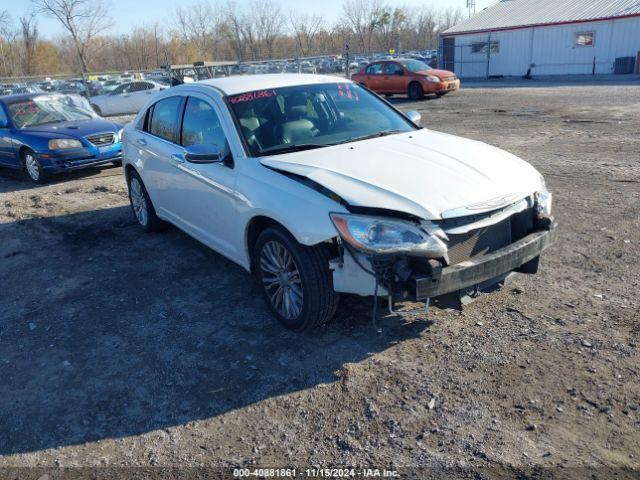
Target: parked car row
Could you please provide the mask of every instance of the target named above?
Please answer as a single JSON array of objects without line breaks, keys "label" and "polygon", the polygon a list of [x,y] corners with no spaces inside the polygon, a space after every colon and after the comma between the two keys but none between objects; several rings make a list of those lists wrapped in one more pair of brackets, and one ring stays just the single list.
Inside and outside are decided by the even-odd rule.
[{"label": "parked car row", "polygon": [[[129,114],[136,113],[149,95],[171,86],[170,77],[165,69],[154,71],[134,74],[126,72],[121,74],[103,75],[91,75],[85,82],[80,78],[61,80],[48,78],[43,81],[24,83],[0,84],[0,96],[9,95],[48,92],[56,92],[66,94],[77,94],[89,98],[92,106],[99,115]],[[241,63],[228,67],[219,66],[213,69],[205,78],[233,75],[251,75],[271,73],[336,74],[344,75],[347,69],[346,60],[339,55],[314,57],[297,60],[276,60],[246,63]],[[397,56],[385,53],[375,53],[368,55],[353,55],[348,66],[349,74],[356,72],[362,75],[362,70],[372,63],[389,60],[397,60]],[[422,61],[433,66],[436,56],[434,51],[421,51],[419,52],[406,52],[401,58]],[[188,71],[183,72],[183,77],[200,80],[194,69],[194,74],[190,77]],[[362,84],[378,91],[373,85],[375,82],[363,81]]]}]

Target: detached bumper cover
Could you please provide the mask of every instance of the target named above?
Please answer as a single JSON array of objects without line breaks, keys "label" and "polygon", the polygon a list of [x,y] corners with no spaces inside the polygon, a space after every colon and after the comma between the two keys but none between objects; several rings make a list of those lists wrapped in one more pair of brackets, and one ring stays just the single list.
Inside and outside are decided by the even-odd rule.
[{"label": "detached bumper cover", "polygon": [[556,222],[549,224],[548,230],[536,231],[502,249],[478,258],[443,268],[438,279],[427,276],[414,276],[416,300],[422,300],[465,289],[479,284],[485,281],[504,276],[539,256],[546,249],[555,242],[557,235]]}]

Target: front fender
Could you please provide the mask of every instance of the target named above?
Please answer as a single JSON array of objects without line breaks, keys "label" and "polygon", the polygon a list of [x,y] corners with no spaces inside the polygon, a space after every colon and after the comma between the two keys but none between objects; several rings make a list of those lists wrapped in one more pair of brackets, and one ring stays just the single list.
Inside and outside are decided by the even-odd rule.
[{"label": "front fender", "polygon": [[239,175],[235,190],[240,194],[237,209],[238,214],[241,218],[240,224],[244,226],[242,234],[245,244],[247,266],[249,262],[250,254],[248,250],[248,242],[247,231],[252,219],[260,216],[269,218],[277,222],[289,231],[300,244],[311,246],[336,237],[337,233],[329,216],[329,212],[337,212],[348,213],[345,207],[336,201],[313,189],[287,176],[259,165],[260,176],[249,173]]}]

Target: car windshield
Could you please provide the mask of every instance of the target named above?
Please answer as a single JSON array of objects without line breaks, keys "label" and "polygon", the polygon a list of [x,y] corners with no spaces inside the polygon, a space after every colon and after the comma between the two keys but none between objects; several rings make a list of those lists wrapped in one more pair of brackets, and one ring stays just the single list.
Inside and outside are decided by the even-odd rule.
[{"label": "car windshield", "polygon": [[86,99],[77,95],[45,95],[21,100],[17,100],[8,104],[9,112],[16,128],[26,128],[39,125],[69,121],[85,120],[93,118],[97,116],[92,110]]},{"label": "car windshield", "polygon": [[272,155],[306,149],[318,148],[381,136],[412,131],[418,128],[402,115],[376,96],[355,84],[344,82],[296,86],[255,91],[227,97],[228,104],[236,118],[244,138],[253,156]]},{"label": "car windshield", "polygon": [[400,63],[407,69],[412,72],[416,72],[428,70],[432,69],[428,64],[418,60],[413,59],[409,60],[402,60]]}]

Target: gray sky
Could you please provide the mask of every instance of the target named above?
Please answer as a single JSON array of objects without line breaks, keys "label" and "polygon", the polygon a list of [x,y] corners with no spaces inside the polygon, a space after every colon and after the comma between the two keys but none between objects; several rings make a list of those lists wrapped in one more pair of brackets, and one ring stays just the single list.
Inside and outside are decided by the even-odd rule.
[{"label": "gray sky", "polygon": [[[164,26],[169,26],[171,14],[177,6],[191,3],[190,1],[178,0],[111,0],[111,15],[114,21],[114,26],[109,33],[125,33],[133,27],[158,22]],[[323,15],[329,23],[340,18],[343,0],[272,0],[280,5],[286,11],[294,9],[310,13],[317,13]],[[466,13],[466,0],[387,0],[387,4],[394,6],[429,6],[436,8],[458,7]],[[9,7],[9,0],[7,0],[7,7],[0,7],[7,9],[15,20],[30,9],[30,0],[13,0]],[[39,21],[40,33],[48,37],[54,36],[62,32],[55,20],[41,17]],[[478,11],[495,2],[497,0],[476,0]],[[242,4],[244,0],[236,0],[238,4]],[[0,3],[4,4],[4,0]]]}]

